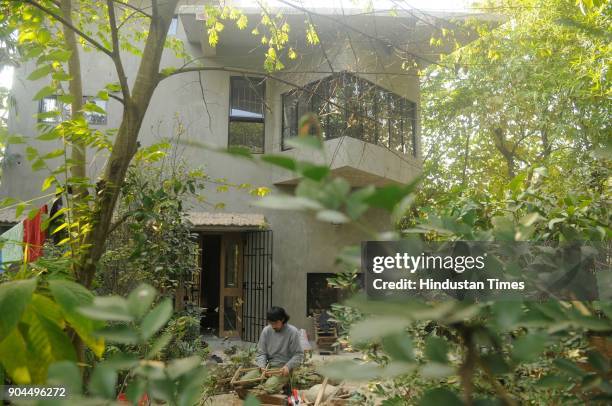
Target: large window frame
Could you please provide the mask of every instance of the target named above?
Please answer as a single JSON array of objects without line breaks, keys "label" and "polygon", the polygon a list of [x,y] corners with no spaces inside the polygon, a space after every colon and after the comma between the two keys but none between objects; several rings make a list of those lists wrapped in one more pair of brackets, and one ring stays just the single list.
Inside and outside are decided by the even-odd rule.
[{"label": "large window frame", "polygon": [[343,136],[349,136],[370,143],[382,146],[394,152],[418,156],[417,130],[417,104],[410,100],[349,72],[343,71],[310,83],[298,89],[293,89],[281,95],[282,108],[281,121],[281,147],[282,151],[292,149],[286,145],[285,140],[298,135],[298,122],[304,112],[313,112],[319,116],[323,138],[327,140]]},{"label": "large window frame", "polygon": [[[228,148],[237,147],[244,147],[250,149],[250,152],[256,154],[265,154],[265,91],[266,85],[265,78],[260,77],[230,76],[229,108],[228,121]],[[244,110],[243,114],[236,114],[235,111],[241,111],[234,108],[234,101],[235,81],[246,81],[259,100],[260,108],[261,113],[252,113]],[[232,123],[246,123],[261,124],[261,136],[260,149],[254,150],[247,145],[232,142]]]},{"label": "large window frame", "polygon": [[[43,98],[39,101],[38,108],[38,114],[43,116],[37,116],[38,123],[53,125],[71,118],[71,104],[63,102],[60,95],[50,95]],[[106,112],[102,114],[98,112],[84,111],[83,115],[89,125],[94,126],[104,126],[108,125],[108,118],[107,101],[94,96],[84,95],[82,100],[83,104],[90,103],[95,104]],[[52,116],[46,114],[55,112]]]}]

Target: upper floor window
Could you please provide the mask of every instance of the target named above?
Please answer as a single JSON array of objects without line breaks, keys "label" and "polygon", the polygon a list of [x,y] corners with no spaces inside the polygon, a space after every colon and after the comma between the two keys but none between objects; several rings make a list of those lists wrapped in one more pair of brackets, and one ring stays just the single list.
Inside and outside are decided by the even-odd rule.
[{"label": "upper floor window", "polygon": [[[39,113],[38,120],[39,122],[51,124],[70,119],[71,115],[71,104],[63,102],[60,97],[53,95],[42,98],[39,104]],[[88,123],[92,125],[107,125],[107,114],[102,112],[106,112],[106,101],[92,96],[83,96],[83,103],[89,103],[97,107],[84,112],[84,116]]]},{"label": "upper floor window", "polygon": [[368,142],[384,146],[395,152],[417,154],[416,125],[416,103],[397,95],[366,80],[349,73],[343,72],[309,84],[302,89],[295,89],[282,95],[283,112],[282,135],[284,149],[284,140],[298,135],[298,119],[308,112],[316,113],[320,120],[322,137],[326,140],[346,135]]},{"label": "upper floor window", "polygon": [[265,85],[264,79],[251,77],[230,77],[230,105],[229,122],[228,145],[231,147],[244,147],[248,149],[253,153],[264,153],[264,107]]},{"label": "upper floor window", "polygon": [[175,36],[177,33],[179,22],[178,17],[176,14],[172,19],[170,24],[168,32],[168,36]]}]

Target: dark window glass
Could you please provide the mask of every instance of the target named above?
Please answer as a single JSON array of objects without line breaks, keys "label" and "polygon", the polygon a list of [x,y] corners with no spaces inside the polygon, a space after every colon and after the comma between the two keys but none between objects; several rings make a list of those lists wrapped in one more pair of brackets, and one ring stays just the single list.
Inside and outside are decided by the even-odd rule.
[{"label": "dark window glass", "polygon": [[244,147],[248,149],[253,153],[264,153],[264,122],[254,122],[230,121],[229,128],[229,145],[233,147],[237,146],[240,147]]},{"label": "dark window glass", "polygon": [[298,99],[297,92],[291,92],[282,96],[283,100],[283,134],[282,132],[283,141],[293,137],[297,136],[298,116]]},{"label": "dark window glass", "polygon": [[394,95],[390,95],[389,102],[389,115],[390,137],[390,147],[393,152],[405,152],[404,149],[402,127],[403,99],[400,98]]},{"label": "dark window glass", "polygon": [[[293,90],[283,95],[283,139],[298,135],[298,123],[301,117],[308,113],[318,114],[321,126],[321,135],[325,140],[341,136],[348,136],[383,146],[395,152],[417,156],[416,145],[416,104],[353,74],[342,72],[307,85],[302,89]],[[295,128],[290,128],[292,121]]]},{"label": "dark window glass", "polygon": [[[327,282],[328,278],[337,277],[337,274],[331,273],[307,273],[307,317],[315,313],[321,313],[331,309],[333,303],[339,303],[349,298],[351,294],[348,291],[330,286]],[[360,291],[363,287],[363,274],[359,273],[356,277],[356,283]]]},{"label": "dark window glass", "polygon": [[249,149],[253,153],[263,153],[265,136],[264,133],[264,110],[265,82],[259,78],[231,77],[230,104],[229,131],[228,142],[230,147],[244,147]]}]

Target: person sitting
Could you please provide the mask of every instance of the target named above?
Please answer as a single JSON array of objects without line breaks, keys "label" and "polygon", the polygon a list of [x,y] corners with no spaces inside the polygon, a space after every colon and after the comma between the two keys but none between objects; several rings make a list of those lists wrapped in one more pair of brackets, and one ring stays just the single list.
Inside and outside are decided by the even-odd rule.
[{"label": "person sitting", "polygon": [[257,347],[256,360],[256,365],[262,368],[281,368],[280,374],[284,377],[288,377],[292,370],[301,364],[303,360],[304,352],[301,345],[299,331],[296,327],[288,323],[289,317],[283,308],[274,306],[270,308],[267,314],[268,325],[262,330]]}]

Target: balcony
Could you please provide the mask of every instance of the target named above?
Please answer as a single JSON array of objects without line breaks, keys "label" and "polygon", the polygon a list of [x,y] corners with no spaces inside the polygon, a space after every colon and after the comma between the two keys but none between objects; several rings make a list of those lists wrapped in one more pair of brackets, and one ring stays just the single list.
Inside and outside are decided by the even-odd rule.
[{"label": "balcony", "polygon": [[[419,173],[421,165],[418,150],[416,103],[387,90],[369,81],[347,72],[341,72],[286,93],[282,95],[283,108],[282,117],[282,148],[286,154],[298,159],[314,160],[320,163],[328,162],[333,174],[347,178],[355,187],[367,184],[406,183]],[[315,132],[320,134],[325,141],[326,158],[310,155],[302,151],[298,152],[286,148],[286,141],[298,135],[299,119],[310,113],[314,113],[318,120],[319,128]],[[276,183],[284,184],[297,181],[297,179],[282,179]]]},{"label": "balcony", "polygon": [[[421,163],[419,159],[394,152],[382,146],[367,142],[348,136],[342,136],[324,141],[324,155],[320,154],[318,151],[290,149],[281,153],[298,160],[302,160],[319,164],[329,164],[332,176],[344,177],[352,186],[357,187],[373,184],[379,186],[395,183],[408,183],[421,173]],[[295,184],[300,180],[292,173],[284,172],[275,174],[274,183],[278,185],[290,185]]]}]

